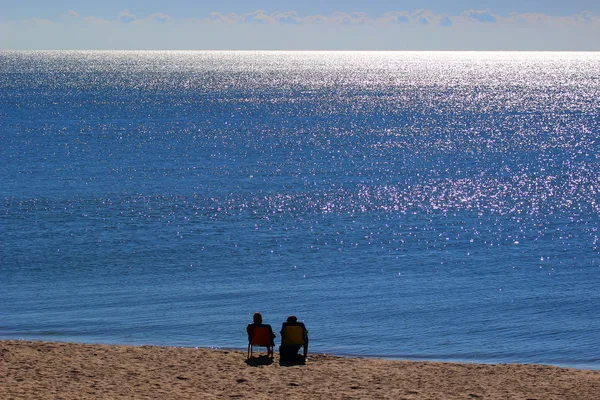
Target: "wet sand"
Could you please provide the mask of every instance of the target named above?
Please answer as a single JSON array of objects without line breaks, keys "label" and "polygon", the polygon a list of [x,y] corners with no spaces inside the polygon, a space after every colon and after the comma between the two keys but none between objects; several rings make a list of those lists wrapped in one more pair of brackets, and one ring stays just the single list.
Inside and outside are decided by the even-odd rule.
[{"label": "wet sand", "polygon": [[21,341],[0,341],[0,399],[285,399],[552,399],[600,399],[600,371],[570,369],[551,366],[506,364],[493,365],[403,361],[340,357],[322,354],[310,354],[306,364],[282,364],[276,354],[272,361],[260,347],[255,353],[256,357],[247,362],[245,352],[233,350],[221,350],[143,346],[123,346]]}]

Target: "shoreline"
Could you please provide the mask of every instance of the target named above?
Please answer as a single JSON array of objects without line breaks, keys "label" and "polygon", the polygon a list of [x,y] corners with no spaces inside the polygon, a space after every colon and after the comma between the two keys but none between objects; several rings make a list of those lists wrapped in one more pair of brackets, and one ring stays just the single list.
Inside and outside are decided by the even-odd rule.
[{"label": "shoreline", "polygon": [[[363,354],[358,354],[339,352],[328,352],[325,348],[325,351],[309,352],[313,354],[320,354],[335,357],[365,359],[378,359],[392,361],[424,362],[462,364],[493,365],[542,365],[570,369],[596,371],[600,372],[600,361],[595,363],[583,362],[555,361],[512,361],[488,359],[484,358],[468,357],[463,358],[459,357],[445,357],[409,355]],[[246,348],[238,347],[198,346],[193,346],[182,344],[174,344],[160,343],[156,344],[141,342],[138,343],[128,342],[97,341],[49,339],[36,337],[32,338],[6,337],[0,337],[0,343],[5,342],[29,342],[52,343],[60,343],[90,345],[99,345],[133,347],[147,347],[170,348],[197,349],[201,348],[216,351],[232,351],[245,352]],[[278,349],[278,345],[276,345],[275,352],[277,353]]]},{"label": "shoreline", "polygon": [[246,361],[246,351],[220,349],[147,346],[134,346],[15,340],[0,340],[0,397],[10,399],[98,399],[143,398],[180,399],[213,398],[282,398],[287,397],[299,399],[320,398],[386,398],[421,399],[428,398],[461,399],[468,398],[495,399],[518,398],[569,399],[600,398],[600,371],[531,364],[487,364],[423,361],[394,360],[379,358],[359,358],[310,353],[306,364],[283,364],[276,353],[273,360],[266,358],[263,347],[254,351],[259,357]]}]

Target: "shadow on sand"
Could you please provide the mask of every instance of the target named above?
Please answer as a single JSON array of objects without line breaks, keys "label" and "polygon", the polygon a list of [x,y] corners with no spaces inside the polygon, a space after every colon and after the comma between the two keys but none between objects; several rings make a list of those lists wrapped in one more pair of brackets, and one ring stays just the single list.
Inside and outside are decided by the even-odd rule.
[{"label": "shadow on sand", "polygon": [[269,357],[265,355],[260,355],[262,356],[255,356],[251,357],[246,360],[246,364],[250,366],[256,366],[254,367],[261,366],[269,365],[273,364],[273,358]]},{"label": "shadow on sand", "polygon": [[280,358],[279,362],[280,366],[285,366],[285,367],[301,365],[305,365],[307,363],[306,362],[305,358],[301,355],[296,355],[291,357],[287,357],[283,359]]}]

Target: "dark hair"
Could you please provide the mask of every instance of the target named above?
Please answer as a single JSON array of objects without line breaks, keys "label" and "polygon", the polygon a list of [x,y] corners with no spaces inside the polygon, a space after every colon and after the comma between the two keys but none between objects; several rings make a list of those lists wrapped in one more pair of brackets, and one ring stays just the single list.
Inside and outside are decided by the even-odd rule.
[{"label": "dark hair", "polygon": [[297,317],[293,315],[291,315],[287,318],[287,322],[289,323],[293,323],[297,322]]},{"label": "dark hair", "polygon": [[253,320],[254,324],[262,324],[262,316],[259,312],[255,312],[253,316]]}]

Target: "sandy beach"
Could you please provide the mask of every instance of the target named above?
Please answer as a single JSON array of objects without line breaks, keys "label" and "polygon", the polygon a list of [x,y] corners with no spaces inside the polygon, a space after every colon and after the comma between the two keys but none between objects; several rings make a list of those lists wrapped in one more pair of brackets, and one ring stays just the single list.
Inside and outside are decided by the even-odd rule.
[{"label": "sandy beach", "polygon": [[260,347],[256,357],[247,362],[245,352],[197,348],[173,348],[146,346],[124,346],[22,341],[0,341],[0,399],[274,399],[281,398],[304,399],[558,399],[600,399],[600,371],[579,370],[540,365],[492,365],[403,361],[340,357],[322,354],[310,354],[306,364],[281,364],[277,355],[270,361]]}]

